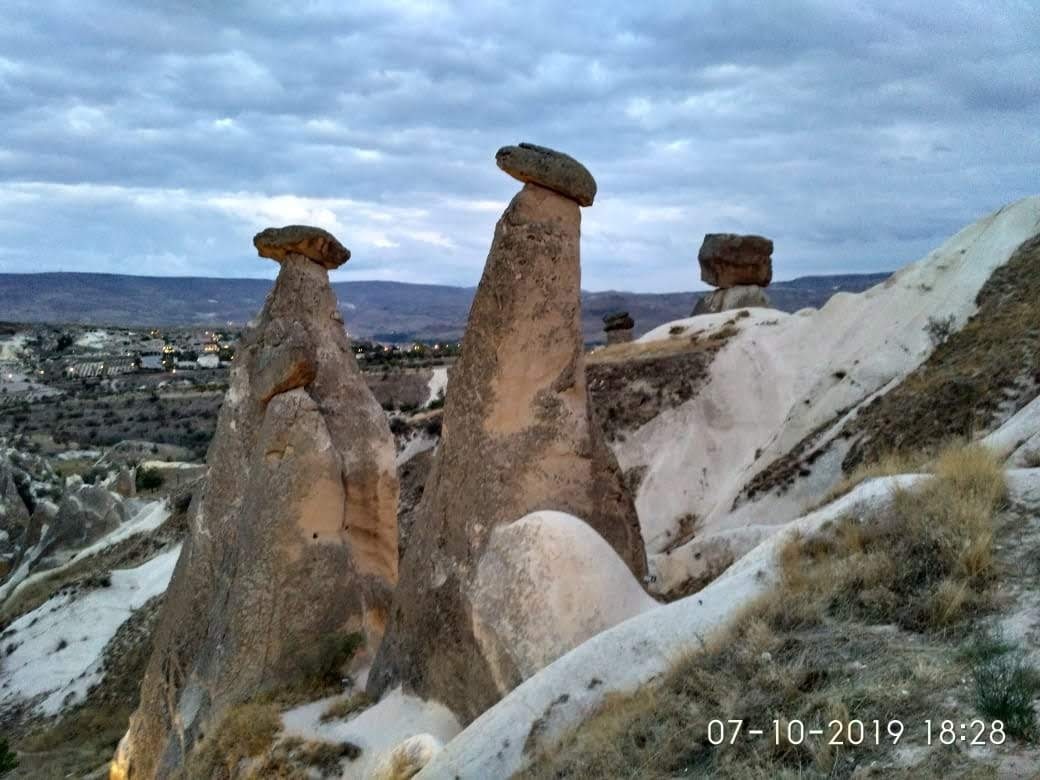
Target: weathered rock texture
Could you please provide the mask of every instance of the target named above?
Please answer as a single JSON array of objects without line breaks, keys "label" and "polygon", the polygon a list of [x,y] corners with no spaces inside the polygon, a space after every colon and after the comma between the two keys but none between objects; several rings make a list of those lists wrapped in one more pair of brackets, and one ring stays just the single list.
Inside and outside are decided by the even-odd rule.
[{"label": "weathered rock texture", "polygon": [[186,756],[229,706],[290,682],[299,674],[299,659],[323,637],[336,632],[363,632],[372,651],[381,637],[397,571],[396,503],[397,493],[393,442],[384,414],[360,376],[329,285],[325,262],[299,253],[314,246],[298,227],[287,237],[266,230],[255,240],[262,254],[285,251],[279,276],[258,320],[243,339],[208,458],[210,477],[189,511],[191,528],[170,586],[141,693],[141,701],[114,763],[113,777],[167,777],[183,768]]},{"label": "weathered rock texture", "polygon": [[770,308],[771,304],[767,295],[762,287],[746,285],[715,290],[700,298],[694,306],[691,316],[717,313],[729,310],[753,307]]},{"label": "weathered rock texture", "polygon": [[99,485],[85,484],[67,492],[61,501],[48,538],[49,549],[59,546],[68,547],[80,547],[91,543],[127,521],[129,514],[120,496]]},{"label": "weathered rock texture", "polygon": [[[499,626],[476,619],[472,597],[480,564],[493,530],[540,509],[562,510],[584,520],[608,542],[638,578],[645,575],[645,554],[633,503],[624,490],[617,465],[590,413],[580,319],[579,209],[576,201],[529,182],[514,198],[497,224],[487,263],[471,309],[461,356],[450,373],[441,441],[406,550],[387,634],[369,677],[369,693],[379,695],[398,684],[444,703],[466,722],[473,719],[524,678],[519,664],[500,658],[493,669],[482,649]],[[502,610],[523,609],[524,587],[508,588]]]},{"label": "weathered rock texture", "polygon": [[772,277],[772,262],[773,242],[763,236],[727,234],[706,234],[698,255],[702,281],[715,287],[726,288],[747,285],[765,287],[770,284]]},{"label": "weathered rock texture", "polygon": [[502,147],[496,154],[496,164],[504,171],[521,182],[537,184],[561,194],[587,207],[592,205],[597,191],[596,182],[588,170],[579,162],[568,155],[548,148],[527,143],[522,143],[517,146]]},{"label": "weathered rock texture", "polygon": [[323,229],[307,226],[294,225],[281,228],[269,228],[254,236],[254,244],[260,256],[282,262],[294,254],[305,257],[328,269],[334,269],[345,263],[350,257],[350,252],[333,236]]}]

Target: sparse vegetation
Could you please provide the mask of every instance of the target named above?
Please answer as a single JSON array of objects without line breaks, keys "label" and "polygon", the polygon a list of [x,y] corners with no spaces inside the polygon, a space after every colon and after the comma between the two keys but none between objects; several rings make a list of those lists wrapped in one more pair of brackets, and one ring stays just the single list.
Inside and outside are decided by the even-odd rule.
[{"label": "sparse vegetation", "polygon": [[929,317],[925,330],[934,346],[938,346],[946,341],[955,330],[955,318],[952,315],[940,318],[936,317]]},{"label": "sparse vegetation", "polygon": [[16,753],[10,749],[6,738],[0,738],[0,776],[6,775],[18,767],[19,763]]},{"label": "sparse vegetation", "polygon": [[1005,264],[994,271],[975,299],[979,310],[961,329],[948,335],[925,362],[898,385],[863,408],[841,434],[855,441],[843,461],[843,469],[850,473],[859,463],[875,461],[885,451],[933,451],[952,437],[970,438],[976,431],[986,430],[1033,399],[1040,365],[1040,280],[1040,235],[1023,243]]},{"label": "sparse vegetation", "polygon": [[923,470],[930,458],[926,453],[891,452],[882,454],[876,461],[859,465],[836,485],[819,501],[806,509],[811,511],[831,503],[850,492],[861,483],[870,479],[895,475],[918,473]]},{"label": "sparse vegetation", "polygon": [[347,696],[332,703],[327,707],[321,716],[321,722],[329,722],[335,720],[345,720],[351,715],[368,707],[372,702],[363,691]]},{"label": "sparse vegetation", "polygon": [[364,643],[364,636],[357,632],[336,632],[323,637],[311,650],[301,650],[290,683],[264,694],[260,701],[273,702],[283,705],[293,705],[341,692],[344,682],[344,668]]},{"label": "sparse vegetation", "polygon": [[163,485],[164,479],[162,474],[157,468],[145,468],[139,467],[136,471],[135,481],[137,490],[144,491],[157,490]]},{"label": "sparse vegetation", "polygon": [[315,772],[321,777],[339,777],[342,772],[342,761],[353,761],[361,755],[362,751],[360,747],[350,742],[338,742],[306,741],[298,737],[288,737],[280,740],[258,765],[254,766],[248,773],[248,780],[309,780]]},{"label": "sparse vegetation", "polygon": [[189,777],[230,778],[235,776],[236,768],[243,759],[259,756],[270,747],[281,728],[281,721],[278,708],[272,704],[244,703],[229,710],[211,734],[206,736],[189,761]]},{"label": "sparse vegetation", "polygon": [[[1006,494],[1003,473],[992,457],[979,447],[964,447],[944,453],[936,463],[934,478],[912,490],[897,491],[889,507],[859,522],[851,518],[832,523],[813,536],[791,538],[778,552],[779,583],[704,646],[677,662],[662,681],[630,696],[608,697],[598,712],[549,752],[540,753],[526,776],[540,778],[617,777],[635,778],[714,777],[848,777],[858,764],[884,758],[887,744],[864,744],[853,749],[832,746],[822,737],[788,740],[786,724],[796,720],[819,727],[833,721],[897,719],[916,726],[938,716],[963,719],[966,702],[948,702],[944,694],[955,687],[975,658],[1007,657],[993,645],[959,653],[949,640],[987,605],[995,568],[993,548],[994,517]],[[707,740],[708,721],[736,719],[769,735],[779,720],[780,740],[744,738],[716,749]],[[1016,701],[1002,690],[1029,691],[1022,673],[1005,671],[984,679],[987,692],[1007,711]],[[927,758],[929,771],[941,771],[950,754],[938,753]],[[908,734],[905,743],[924,734]]]},{"label": "sparse vegetation", "polygon": [[1040,691],[1040,673],[1023,659],[1023,654],[1007,645],[1003,645],[1002,652],[992,652],[989,657],[976,664],[972,669],[975,689],[975,705],[981,714],[1004,722],[1007,733],[1028,740],[1034,739],[1037,733],[1036,714],[1033,703]]}]

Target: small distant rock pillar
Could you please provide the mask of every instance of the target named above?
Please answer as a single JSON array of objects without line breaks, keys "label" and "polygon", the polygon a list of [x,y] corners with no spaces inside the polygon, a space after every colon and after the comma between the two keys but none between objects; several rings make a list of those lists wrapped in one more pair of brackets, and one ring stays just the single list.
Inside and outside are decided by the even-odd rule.
[{"label": "small distant rock pillar", "polygon": [[608,314],[603,317],[604,329],[608,345],[613,345],[631,342],[633,338],[634,326],[635,322],[628,312],[626,311]]},{"label": "small distant rock pillar", "polygon": [[770,309],[771,305],[765,290],[772,280],[772,262],[773,242],[761,235],[706,234],[698,255],[702,281],[717,288],[697,301],[691,315],[711,314],[733,309],[757,307]]}]

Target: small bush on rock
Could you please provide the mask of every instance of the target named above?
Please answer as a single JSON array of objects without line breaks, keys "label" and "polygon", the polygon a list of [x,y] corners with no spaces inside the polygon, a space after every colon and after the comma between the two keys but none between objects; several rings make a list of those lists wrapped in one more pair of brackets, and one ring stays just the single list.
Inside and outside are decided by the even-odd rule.
[{"label": "small bush on rock", "polygon": [[164,481],[162,474],[156,468],[138,468],[136,472],[136,488],[140,491],[154,490],[160,488]]}]

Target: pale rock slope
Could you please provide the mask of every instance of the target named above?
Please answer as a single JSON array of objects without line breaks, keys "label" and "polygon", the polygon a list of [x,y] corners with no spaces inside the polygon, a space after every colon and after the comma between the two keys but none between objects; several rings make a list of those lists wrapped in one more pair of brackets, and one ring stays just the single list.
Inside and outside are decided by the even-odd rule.
[{"label": "pale rock slope", "polygon": [[423,405],[428,406],[439,398],[443,398],[447,388],[448,372],[448,368],[444,366],[440,366],[432,369],[431,376],[428,385],[428,397]]},{"label": "pale rock slope", "polygon": [[523,768],[539,749],[550,745],[570,728],[586,719],[609,694],[632,692],[667,671],[678,658],[695,649],[754,598],[767,592],[777,576],[775,554],[789,533],[799,532],[809,534],[837,517],[867,515],[885,504],[895,486],[908,487],[922,477],[904,476],[867,481],[842,499],[787,526],[783,533],[768,538],[699,593],[643,613],[592,637],[530,678],[463,730],[417,777],[471,779],[509,776]]},{"label": "pale rock slope", "polygon": [[1009,466],[1018,467],[1035,467],[1040,465],[1040,398],[1039,396],[1009,419],[1000,427],[992,432],[983,439],[982,443],[1001,457],[1006,458]]},{"label": "pale rock slope", "polygon": [[166,590],[180,551],[179,546],[161,553],[133,569],[118,569],[111,572],[109,585],[84,592],[62,592],[14,621],[2,634],[6,655],[0,673],[0,715],[13,708],[29,705],[42,715],[54,715],[66,707],[81,703],[92,686],[101,681],[103,675],[102,662],[104,649],[133,612]]},{"label": "pale rock slope", "polygon": [[[684,582],[715,576],[712,567],[732,561],[761,535],[737,529],[774,526],[791,521],[839,479],[847,444],[834,438],[856,408],[892,387],[924,361],[935,347],[926,330],[930,320],[951,319],[956,330],[975,312],[975,297],[985,282],[1022,242],[1040,231],[1040,197],[1030,197],[1009,205],[964,229],[928,255],[863,294],[838,293],[822,308],[789,315],[751,308],[752,317],[736,320],[738,330],[712,362],[709,377],[696,396],[629,433],[614,448],[622,469],[644,471],[635,502],[646,539],[654,588],[665,593],[681,588]],[[836,440],[808,474],[780,496],[772,491],[755,499],[740,496],[752,478],[820,428],[820,441]],[[728,313],[668,323],[643,336],[643,343],[666,338],[676,326],[692,330],[720,325]],[[693,519],[697,533],[691,542],[665,553],[678,525]]]},{"label": "pale rock slope", "polygon": [[428,762],[442,746],[461,732],[461,724],[447,708],[434,701],[425,701],[395,688],[374,705],[347,721],[321,722],[321,716],[331,700],[325,699],[298,707],[283,714],[283,736],[340,744],[348,741],[362,750],[358,758],[346,764],[340,777],[344,780],[370,780],[384,775],[388,780],[396,780],[397,776],[379,772],[381,768],[392,763],[392,756],[403,745],[420,743],[426,748],[415,758],[421,766]]}]

